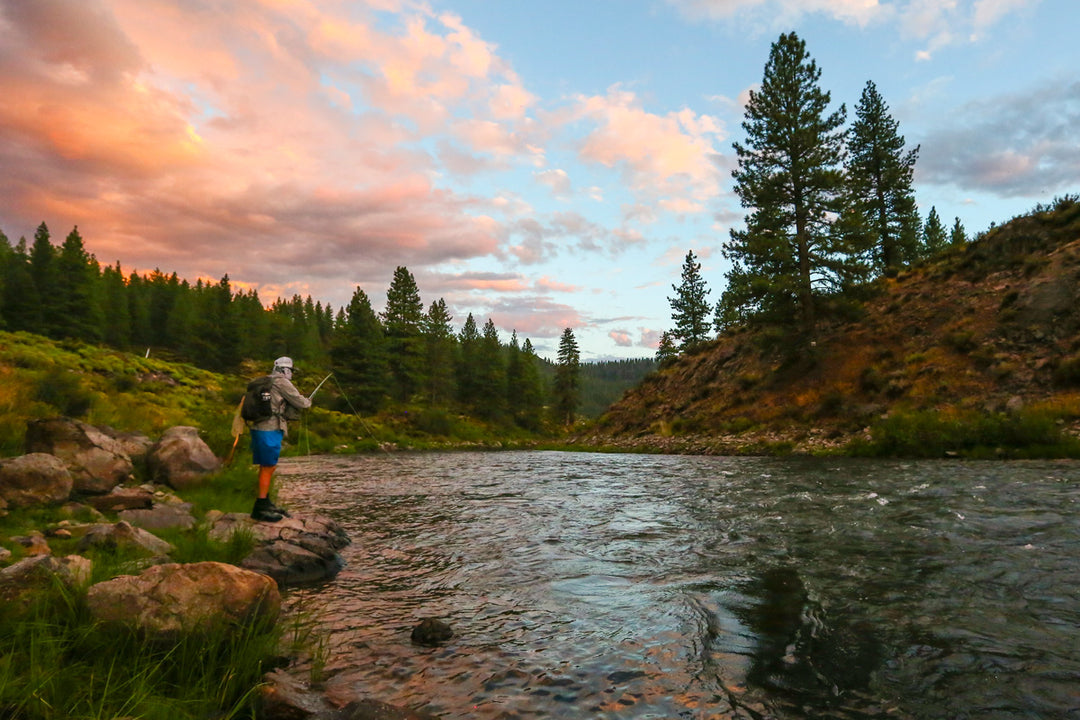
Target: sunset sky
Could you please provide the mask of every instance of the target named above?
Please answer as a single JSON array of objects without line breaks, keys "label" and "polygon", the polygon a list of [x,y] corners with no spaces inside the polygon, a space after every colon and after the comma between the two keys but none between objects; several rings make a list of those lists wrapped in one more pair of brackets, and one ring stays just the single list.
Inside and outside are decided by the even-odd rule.
[{"label": "sunset sky", "polygon": [[0,228],[13,244],[45,221],[59,244],[75,224],[97,260],[141,272],[159,268],[188,279],[230,277],[235,287],[255,287],[265,302],[297,293],[341,307],[360,285],[379,311],[397,265],[414,273],[425,305],[444,297],[459,329],[467,314],[532,340],[541,355],[553,357],[563,327],[573,327],[585,360],[653,356],[660,332],[672,326],[669,302],[688,249],[700,258],[713,303],[725,285],[721,245],[743,216],[730,177],[747,91],[760,82],[770,46],[782,32],[795,30],[823,71],[821,86],[852,112],[866,81],[874,80],[911,146],[921,145],[915,180],[921,214],[935,206],[948,226],[958,216],[971,235],[1062,194],[1080,192],[1080,2],[1073,0],[92,0],[0,0]]}]

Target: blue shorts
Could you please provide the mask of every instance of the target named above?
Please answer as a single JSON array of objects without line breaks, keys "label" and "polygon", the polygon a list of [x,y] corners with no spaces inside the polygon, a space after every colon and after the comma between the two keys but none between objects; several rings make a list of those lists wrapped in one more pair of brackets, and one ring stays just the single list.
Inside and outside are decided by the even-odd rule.
[{"label": "blue shorts", "polygon": [[254,463],[260,466],[267,467],[277,466],[283,442],[283,430],[271,430],[263,431],[251,429],[251,448]]}]

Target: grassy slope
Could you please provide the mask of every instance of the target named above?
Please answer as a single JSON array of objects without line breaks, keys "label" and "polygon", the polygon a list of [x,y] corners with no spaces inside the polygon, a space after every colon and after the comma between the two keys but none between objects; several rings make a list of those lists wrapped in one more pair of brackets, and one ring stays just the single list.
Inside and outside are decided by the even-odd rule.
[{"label": "grassy slope", "polygon": [[1080,451],[1074,438],[1080,429],[1080,203],[1060,202],[1053,209],[1032,213],[993,230],[980,240],[875,284],[856,318],[824,320],[813,347],[785,347],[782,337],[765,329],[743,329],[726,335],[646,379],[603,417],[586,443],[627,448],[723,453],[852,451],[903,455],[942,454],[1072,455]]}]

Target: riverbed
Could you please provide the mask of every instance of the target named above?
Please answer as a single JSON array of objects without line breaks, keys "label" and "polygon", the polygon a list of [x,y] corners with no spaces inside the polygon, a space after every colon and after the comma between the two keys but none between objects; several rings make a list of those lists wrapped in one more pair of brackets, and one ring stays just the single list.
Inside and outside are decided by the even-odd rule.
[{"label": "riverbed", "polygon": [[[803,458],[735,458],[546,452],[315,456],[285,460],[279,468],[280,500],[298,510],[328,514],[342,525],[354,542],[342,552],[348,564],[335,581],[287,592],[286,606],[315,616],[329,640],[326,691],[345,697],[361,695],[446,718],[1080,718],[1080,462],[895,461]],[[451,624],[456,637],[436,648],[411,643],[411,628],[428,616]]]}]

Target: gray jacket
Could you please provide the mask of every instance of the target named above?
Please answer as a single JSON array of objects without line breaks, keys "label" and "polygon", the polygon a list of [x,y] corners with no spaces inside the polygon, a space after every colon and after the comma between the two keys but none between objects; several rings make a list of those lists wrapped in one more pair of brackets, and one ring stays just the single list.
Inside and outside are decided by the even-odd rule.
[{"label": "gray jacket", "polygon": [[271,418],[252,424],[252,429],[261,431],[280,430],[287,436],[288,428],[286,413],[290,415],[294,413],[298,416],[299,411],[310,407],[312,403],[310,399],[301,395],[289,379],[278,373],[274,373],[271,389],[271,409],[274,414]]}]

